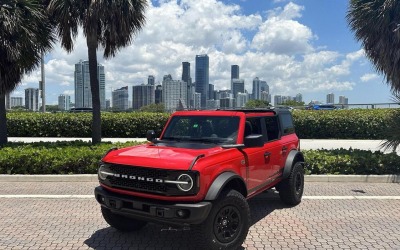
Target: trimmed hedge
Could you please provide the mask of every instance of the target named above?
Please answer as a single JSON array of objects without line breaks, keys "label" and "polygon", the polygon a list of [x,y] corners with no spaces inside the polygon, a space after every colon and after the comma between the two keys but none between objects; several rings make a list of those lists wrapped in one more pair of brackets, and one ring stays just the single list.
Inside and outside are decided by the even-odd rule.
[{"label": "trimmed hedge", "polygon": [[56,143],[41,142],[29,144],[17,143],[10,143],[0,149],[0,174],[92,174],[97,172],[99,161],[107,150],[113,147],[125,147],[140,144],[136,142],[118,143],[114,144],[110,143],[103,143],[93,146],[89,142],[77,141],[71,142],[54,142]]},{"label": "trimmed hedge", "polygon": [[391,118],[392,115],[400,115],[398,110],[394,109],[354,109],[352,110],[314,111],[304,110],[306,111],[294,110],[293,115],[297,135],[303,139],[329,139],[333,138],[338,139],[385,139],[382,134],[382,133],[387,127],[388,122]]},{"label": "trimmed hedge", "polygon": [[[340,139],[384,139],[382,131],[386,129],[388,122],[393,115],[399,115],[400,111],[392,109],[373,109],[371,110],[360,109],[356,110],[315,111],[303,110],[295,110],[293,114],[296,132],[301,139],[327,139],[331,138]],[[91,137],[91,118],[93,116],[89,113],[57,113],[53,114],[33,113],[22,112],[24,113],[11,112],[7,114],[8,135],[11,137]],[[149,113],[141,112],[119,113],[112,113],[104,112],[102,115],[102,137],[129,137],[133,138],[138,137],[145,137],[147,130],[153,129],[157,131],[161,131],[169,116],[167,113]]]},{"label": "trimmed hedge", "polygon": [[[7,114],[8,136],[13,137],[91,137],[91,129],[92,113],[39,113],[21,113],[13,112]],[[146,137],[146,132],[151,129],[161,131],[170,114],[162,113],[148,113],[142,112],[120,113],[114,113],[102,112],[102,137],[129,138],[137,138]]]},{"label": "trimmed hedge", "polygon": [[[113,147],[125,147],[140,144],[135,142],[121,143],[114,144],[108,143],[102,143],[93,147],[90,143],[79,141],[74,142],[60,142],[52,143],[44,142],[28,144],[16,143],[10,143],[0,149],[0,174],[93,174],[97,173],[98,163],[106,151]],[[340,149],[338,150],[310,150],[304,151],[306,162],[306,174],[400,174],[400,157],[394,153],[389,154],[360,150],[351,150]]]},{"label": "trimmed hedge", "polygon": [[375,174],[379,175],[384,174],[400,174],[400,156],[394,153],[385,154],[379,151],[373,152],[364,150],[350,149],[337,149],[333,150],[307,150],[303,151],[306,161],[306,174],[340,174],[349,175],[353,174],[368,175]]}]

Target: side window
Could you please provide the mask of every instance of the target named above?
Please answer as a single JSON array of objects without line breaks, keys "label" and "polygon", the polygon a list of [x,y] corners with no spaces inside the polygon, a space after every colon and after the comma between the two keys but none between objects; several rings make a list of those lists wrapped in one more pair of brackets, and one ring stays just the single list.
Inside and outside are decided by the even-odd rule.
[{"label": "side window", "polygon": [[268,139],[268,141],[272,141],[280,138],[280,127],[278,121],[277,116],[268,116],[270,117],[265,117],[265,122]]},{"label": "side window", "polygon": [[245,131],[244,135],[245,137],[251,134],[259,134],[263,135],[261,119],[260,117],[254,117],[250,118],[247,118],[246,121],[245,127]]},{"label": "side window", "polygon": [[283,132],[284,136],[285,135],[289,134],[294,133],[294,127],[292,117],[290,113],[282,113],[284,114],[280,114],[280,118],[282,126]]}]

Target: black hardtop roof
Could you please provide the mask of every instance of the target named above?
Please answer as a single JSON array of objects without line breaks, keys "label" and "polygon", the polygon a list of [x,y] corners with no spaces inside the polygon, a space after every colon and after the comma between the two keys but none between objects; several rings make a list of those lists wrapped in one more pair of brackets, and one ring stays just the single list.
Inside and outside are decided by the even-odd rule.
[{"label": "black hardtop roof", "polygon": [[224,109],[216,109],[216,111],[232,111],[248,113],[259,113],[272,112],[276,114],[283,113],[290,113],[289,109],[287,108],[276,108],[272,107],[270,108],[252,108],[254,109],[242,108]]}]

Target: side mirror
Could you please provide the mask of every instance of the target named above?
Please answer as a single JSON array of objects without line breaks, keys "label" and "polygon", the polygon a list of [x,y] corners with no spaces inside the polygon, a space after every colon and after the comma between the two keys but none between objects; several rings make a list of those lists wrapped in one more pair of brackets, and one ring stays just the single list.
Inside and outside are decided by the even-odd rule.
[{"label": "side mirror", "polygon": [[156,139],[156,134],[154,130],[148,130],[146,136],[146,137],[148,141],[153,142],[154,139]]},{"label": "side mirror", "polygon": [[264,142],[263,135],[259,134],[253,134],[246,136],[244,139],[244,144],[246,148],[262,147],[264,146]]}]

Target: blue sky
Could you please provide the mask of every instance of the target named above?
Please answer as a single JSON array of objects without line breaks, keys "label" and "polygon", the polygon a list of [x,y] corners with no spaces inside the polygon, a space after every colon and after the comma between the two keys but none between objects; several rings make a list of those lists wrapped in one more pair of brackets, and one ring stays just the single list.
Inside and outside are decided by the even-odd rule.
[{"label": "blue sky", "polygon": [[[112,89],[146,83],[147,75],[154,75],[157,82],[161,82],[164,74],[171,74],[174,79],[181,79],[181,61],[191,62],[191,75],[194,80],[195,55],[207,53],[210,58],[210,83],[214,84],[216,89],[226,89],[229,85],[231,64],[238,64],[240,68],[240,77],[244,79],[247,91],[251,93],[252,78],[257,77],[268,82],[272,95],[290,95],[303,94],[303,100],[307,103],[314,99],[325,102],[327,93],[334,93],[336,103],[340,95],[348,97],[350,103],[377,103],[390,102],[390,88],[383,82],[383,77],[377,74],[369,61],[365,58],[361,45],[357,42],[349,29],[345,18],[347,10],[348,0],[223,0],[185,0],[175,1],[152,1],[146,13],[147,23],[131,45],[121,50],[115,58],[104,60],[100,49],[97,60],[105,66],[107,87],[105,95],[109,98]],[[46,56],[46,64],[47,100],[48,104],[55,104],[59,94],[71,94],[73,100],[74,79],[73,72],[75,63],[88,57],[84,38],[81,34],[76,41],[74,52],[68,54],[56,44],[54,50]],[[24,78],[21,85],[11,96],[23,96],[23,88],[36,87],[41,73],[37,71]]]}]

